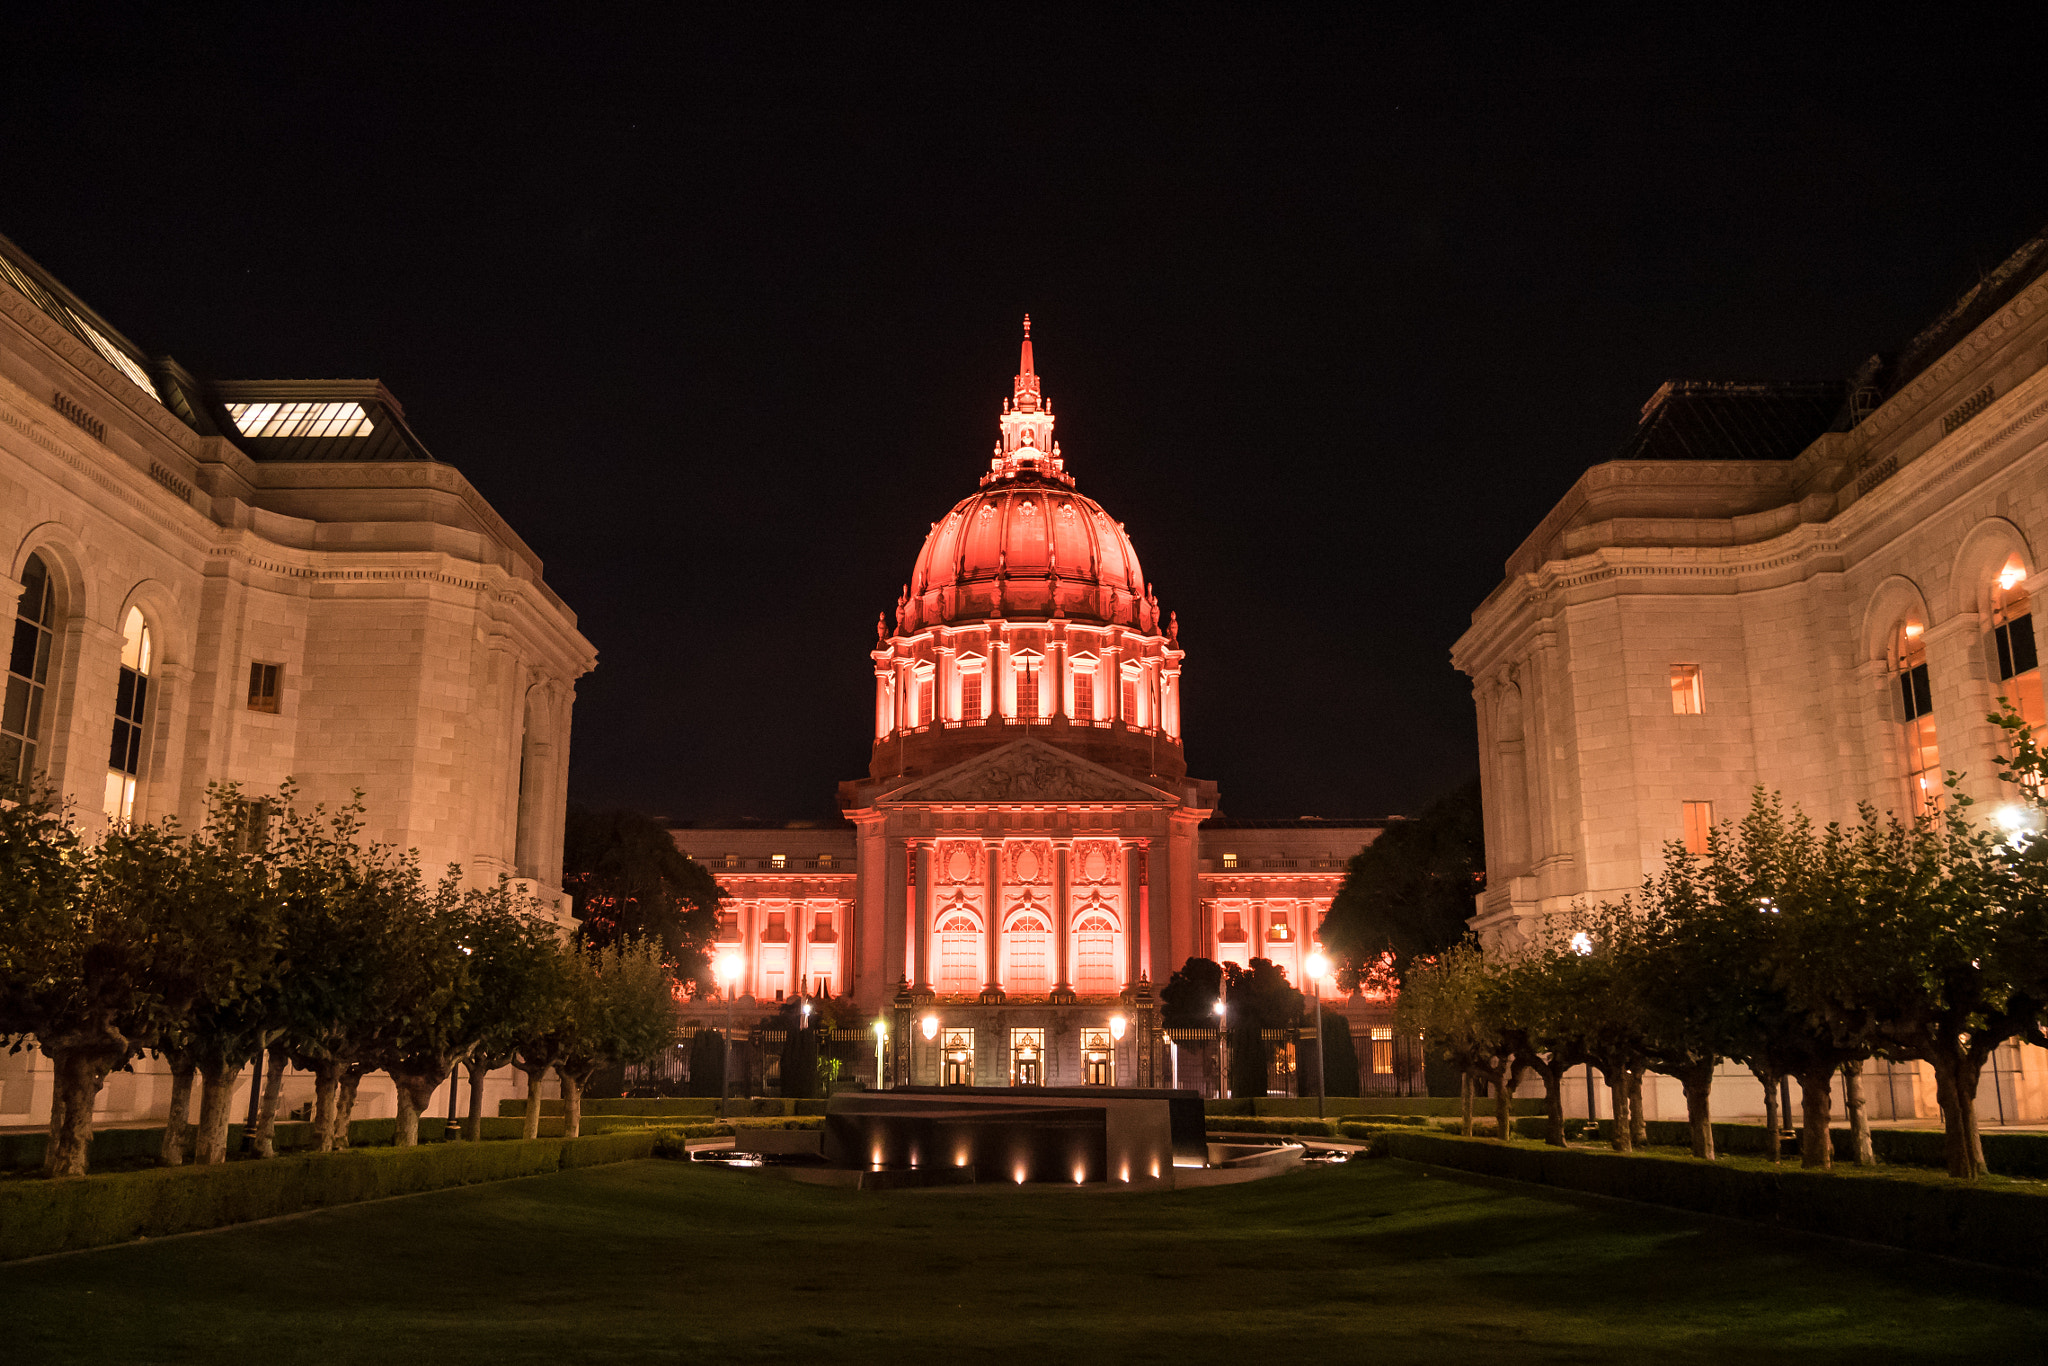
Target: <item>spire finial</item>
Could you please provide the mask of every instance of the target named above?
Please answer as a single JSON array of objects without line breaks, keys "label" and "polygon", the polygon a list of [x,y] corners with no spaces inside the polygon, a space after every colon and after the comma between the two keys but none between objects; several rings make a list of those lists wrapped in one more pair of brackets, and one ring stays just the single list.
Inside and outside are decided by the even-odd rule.
[{"label": "spire finial", "polygon": [[1014,392],[1014,403],[1020,409],[1028,412],[1037,410],[1041,397],[1040,384],[1034,368],[1033,346],[1030,334],[1030,319],[1028,314],[1024,315],[1019,371],[1015,379]]}]

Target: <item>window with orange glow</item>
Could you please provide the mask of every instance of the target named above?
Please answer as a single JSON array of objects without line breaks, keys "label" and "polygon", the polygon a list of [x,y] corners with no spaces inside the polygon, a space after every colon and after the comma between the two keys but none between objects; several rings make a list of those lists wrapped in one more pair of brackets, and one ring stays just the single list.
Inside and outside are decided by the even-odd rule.
[{"label": "window with orange glow", "polygon": [[940,924],[938,991],[949,994],[971,994],[981,987],[979,968],[980,931],[973,919],[964,915],[953,915]]},{"label": "window with orange glow", "polygon": [[1905,760],[1907,811],[1915,816],[1933,811],[1939,803],[1942,791],[1942,775],[1935,718],[1932,714],[1931,683],[1927,662],[1923,624],[1909,621],[1898,629],[1893,650]]},{"label": "window with orange glow", "polygon": [[912,726],[922,726],[930,724],[933,718],[934,680],[930,673],[925,673],[918,676],[915,698],[915,714],[912,718]]},{"label": "window with orange glow", "polygon": [[1035,661],[1019,661],[1016,676],[1016,717],[1027,722],[1039,718],[1039,672]]},{"label": "window with orange glow", "polygon": [[1394,1071],[1393,1048],[1393,1031],[1391,1026],[1372,1026],[1370,1034],[1371,1062],[1372,1072],[1377,1075],[1390,1075]]},{"label": "window with orange glow", "polygon": [[2043,689],[2029,595],[2020,583],[2028,576],[2018,554],[2012,555],[1994,582],[1991,645],[1990,655],[1999,681],[1998,694],[2010,701],[2030,726],[2039,727],[2044,723]]},{"label": "window with orange glow", "polygon": [[1122,718],[1127,725],[1141,725],[1139,713],[1139,693],[1138,682],[1135,676],[1127,675],[1122,679]]},{"label": "window with orange glow", "polygon": [[1080,671],[1074,675],[1074,714],[1076,719],[1087,721],[1093,720],[1095,715],[1094,702],[1094,678],[1092,672]]},{"label": "window with orange glow", "polygon": [[962,673],[961,681],[961,719],[970,724],[979,722],[983,719],[982,700],[982,677],[979,669]]},{"label": "window with orange glow", "polygon": [[1688,852],[1695,855],[1704,856],[1708,851],[1708,837],[1713,825],[1713,807],[1710,801],[1687,801],[1682,803],[1683,838]]},{"label": "window with orange glow", "polygon": [[1675,664],[1670,667],[1670,683],[1673,714],[1681,715],[1698,715],[1704,713],[1703,682],[1700,666],[1687,664]]},{"label": "window with orange glow", "polygon": [[1076,927],[1075,958],[1076,968],[1075,989],[1085,993],[1099,993],[1117,990],[1121,985],[1116,966],[1116,932],[1112,923],[1103,915],[1085,917]]}]

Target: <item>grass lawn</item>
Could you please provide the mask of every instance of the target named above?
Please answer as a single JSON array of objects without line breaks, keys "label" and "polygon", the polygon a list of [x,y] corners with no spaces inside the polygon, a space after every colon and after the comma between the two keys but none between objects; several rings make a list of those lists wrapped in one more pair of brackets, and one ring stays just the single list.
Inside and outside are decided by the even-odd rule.
[{"label": "grass lawn", "polygon": [[704,1166],[644,1161],[322,1212],[270,1224],[0,1267],[0,1357],[13,1366],[47,1362],[488,1363],[875,1361],[1270,1363],[1279,1358],[1465,1363],[1504,1345],[1515,1362],[1583,1361],[1868,1363],[2029,1356],[2048,1342],[2042,1286],[1951,1263],[1653,1211],[1482,1185],[1393,1162],[1360,1162],[1233,1187],[1150,1196],[1016,1188],[867,1194],[802,1186]]}]

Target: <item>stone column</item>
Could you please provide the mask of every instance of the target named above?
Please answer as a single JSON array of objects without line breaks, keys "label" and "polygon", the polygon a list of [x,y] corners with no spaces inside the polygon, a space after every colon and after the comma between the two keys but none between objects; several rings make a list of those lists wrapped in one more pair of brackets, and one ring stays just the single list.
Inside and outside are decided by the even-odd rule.
[{"label": "stone column", "polygon": [[1001,887],[1001,858],[1002,844],[1000,840],[985,840],[984,844],[985,858],[984,880],[985,884],[984,928],[985,977],[984,991],[1000,990],[1000,931],[1002,912],[1000,901]]},{"label": "stone column", "polygon": [[1071,840],[1059,840],[1054,843],[1055,856],[1054,923],[1056,958],[1056,992],[1070,989],[1070,870]]},{"label": "stone column", "polygon": [[930,985],[930,938],[934,889],[933,846],[930,840],[916,841],[916,888],[914,893],[915,913],[915,974],[913,979],[920,991],[928,990]]},{"label": "stone column", "polygon": [[1125,883],[1124,927],[1127,941],[1126,985],[1150,977],[1150,945],[1149,900],[1145,866],[1149,841],[1131,840],[1124,843]]},{"label": "stone column", "polygon": [[886,979],[892,974],[902,983],[910,982],[912,945],[908,881],[909,869],[905,842],[887,835],[886,827],[882,827],[876,852],[882,856],[885,866],[879,871],[885,888],[881,909],[884,947],[883,980],[878,985],[885,991],[893,992],[897,984]]}]

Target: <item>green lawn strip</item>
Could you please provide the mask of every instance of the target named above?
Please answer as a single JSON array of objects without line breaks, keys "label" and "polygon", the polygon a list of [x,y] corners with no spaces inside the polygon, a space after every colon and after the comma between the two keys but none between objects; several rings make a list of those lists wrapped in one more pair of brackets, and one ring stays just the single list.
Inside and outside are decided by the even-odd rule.
[{"label": "green lawn strip", "polygon": [[329,1206],[649,1156],[655,1144],[652,1132],[580,1138],[355,1149],[330,1153],[288,1154],[262,1160],[101,1174],[65,1180],[16,1180],[0,1185],[0,1259],[13,1259],[213,1228]]},{"label": "green lawn strip", "polygon": [[1794,1161],[1774,1166],[1763,1158],[1731,1158],[1709,1163],[1681,1150],[1648,1149],[1625,1155],[1599,1148],[1554,1149],[1540,1144],[1391,1131],[1374,1140],[1373,1152],[1503,1178],[1974,1260],[1992,1261],[2019,1272],[2048,1273],[2048,1244],[2040,1235],[2048,1225],[2048,1184],[1997,1178],[1964,1184],[1923,1168],[1837,1166],[1833,1171],[1803,1170]]},{"label": "green lawn strip", "polygon": [[1448,1364],[1506,1348],[1520,1362],[1643,1360],[1660,1363],[1930,1361],[2024,1352],[2048,1337],[2037,1288],[1909,1254],[1818,1241],[1635,1206],[1585,1206],[1541,1191],[1440,1180],[1409,1164],[1362,1162],[1232,1187],[1153,1194],[969,1188],[884,1195],[805,1186],[686,1163],[635,1162],[230,1230],[209,1237],[0,1268],[9,1363],[228,1360],[252,1352],[273,1363],[383,1362],[431,1353],[440,1366],[674,1361],[981,1362],[1100,1360],[1197,1366],[1295,1350],[1318,1358]]}]

